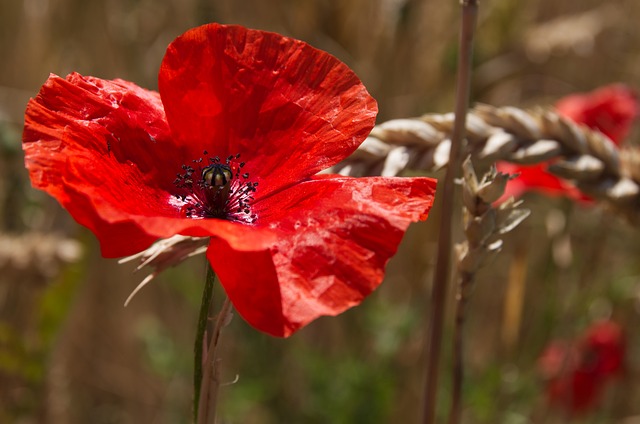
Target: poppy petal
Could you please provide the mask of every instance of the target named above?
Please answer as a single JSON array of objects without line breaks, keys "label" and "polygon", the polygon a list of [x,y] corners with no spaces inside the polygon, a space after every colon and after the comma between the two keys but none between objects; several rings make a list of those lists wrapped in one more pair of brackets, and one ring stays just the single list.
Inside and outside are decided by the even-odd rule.
[{"label": "poppy petal", "polygon": [[637,93],[629,87],[623,84],[612,84],[587,93],[569,95],[559,100],[556,104],[556,108],[559,114],[576,122],[600,131],[617,144],[622,143],[629,133],[633,124],[640,114],[640,106]]},{"label": "poppy petal", "polygon": [[[426,218],[432,204],[435,191],[435,181],[427,178],[354,178],[330,176],[317,176],[256,203],[255,207],[263,223],[278,232],[277,242],[267,251],[241,252],[234,249],[223,240],[212,240],[207,256],[237,311],[252,325],[260,330],[276,336],[288,336],[317,317],[325,315],[336,315],[349,308],[358,304],[381,283],[388,259],[395,253],[408,224]],[[252,271],[249,278],[246,272],[248,266]]]},{"label": "poppy petal", "polygon": [[129,255],[146,248],[156,239],[176,234],[225,237],[237,249],[255,248],[261,244],[268,245],[273,237],[268,229],[258,229],[220,220],[195,220],[182,218],[170,191],[173,187],[172,180],[180,166],[176,159],[179,149],[173,144],[158,94],[121,80],[111,81],[71,74],[65,79],[52,75],[43,86],[38,96],[29,102],[26,113],[23,140],[25,160],[33,186],[51,194],[67,209],[77,221],[91,229],[100,241],[103,254],[109,257]]},{"label": "poppy petal", "polygon": [[504,193],[497,202],[499,204],[505,201],[510,197],[519,198],[525,193],[529,191],[538,192],[546,195],[550,197],[559,197],[563,196],[568,198],[585,204],[590,203],[591,199],[583,194],[578,188],[548,172],[546,164],[526,165],[518,165],[505,162],[498,162],[497,167],[498,171],[518,176],[513,179],[508,181]]},{"label": "poppy petal", "polygon": [[270,184],[261,186],[262,196],[328,168],[351,154],[369,133],[374,124],[377,106],[355,74],[336,58],[305,43],[273,33],[247,29],[242,27],[210,24],[187,31],[169,46],[160,70],[159,87],[171,129],[179,144],[193,146],[192,155],[197,156],[203,149],[222,158],[241,153],[247,171],[259,181],[267,177]]}]

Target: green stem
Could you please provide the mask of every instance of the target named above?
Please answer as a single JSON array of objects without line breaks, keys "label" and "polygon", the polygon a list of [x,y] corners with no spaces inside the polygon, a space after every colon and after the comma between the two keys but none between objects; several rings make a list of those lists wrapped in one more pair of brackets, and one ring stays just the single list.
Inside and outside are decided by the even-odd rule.
[{"label": "green stem", "polygon": [[207,265],[207,271],[205,284],[203,292],[199,316],[196,336],[194,348],[194,378],[193,382],[194,392],[194,405],[193,409],[194,419],[196,423],[198,411],[203,371],[203,355],[205,347],[209,344],[208,340],[205,345],[205,337],[209,323],[210,310],[213,298],[213,291],[216,276],[208,262]]},{"label": "green stem", "polygon": [[198,416],[197,424],[207,424],[216,422],[218,394],[220,386],[218,351],[221,332],[223,327],[228,324],[231,317],[232,306],[229,299],[226,295],[220,312],[217,316],[213,333],[207,351],[203,373],[203,377],[201,385]]}]

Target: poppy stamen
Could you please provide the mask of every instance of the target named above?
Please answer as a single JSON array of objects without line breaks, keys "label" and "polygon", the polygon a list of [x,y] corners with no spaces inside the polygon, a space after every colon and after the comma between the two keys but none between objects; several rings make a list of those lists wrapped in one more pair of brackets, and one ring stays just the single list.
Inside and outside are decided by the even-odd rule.
[{"label": "poppy stamen", "polygon": [[[183,174],[178,173],[174,185],[181,191],[174,196],[180,201],[179,206],[185,216],[196,219],[207,218],[215,218],[248,223],[254,223],[257,216],[251,213],[251,203],[254,199],[253,194],[256,190],[258,183],[245,181],[249,178],[249,173],[241,171],[246,162],[236,162],[240,158],[240,154],[228,156],[223,164],[218,156],[208,158],[209,165],[202,167],[203,159],[199,158],[192,161],[196,168],[189,165],[182,165]],[[203,151],[206,156],[207,151]]]}]

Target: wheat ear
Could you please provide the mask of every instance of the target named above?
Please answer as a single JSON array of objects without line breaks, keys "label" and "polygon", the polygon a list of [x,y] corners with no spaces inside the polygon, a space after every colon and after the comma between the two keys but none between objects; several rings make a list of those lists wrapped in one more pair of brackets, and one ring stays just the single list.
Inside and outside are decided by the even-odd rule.
[{"label": "wheat ear", "polygon": [[[468,115],[466,153],[470,154],[475,166],[486,166],[501,160],[519,164],[535,164],[551,161],[548,170],[559,177],[571,181],[586,194],[603,203],[635,225],[640,224],[640,151],[633,148],[620,149],[603,134],[565,119],[552,110],[544,109],[525,110],[513,107],[495,107],[481,104],[476,106]],[[331,171],[346,175],[359,176],[372,175],[395,176],[407,171],[434,171],[447,165],[453,119],[453,114],[429,114],[418,118],[392,120],[376,126],[362,145],[346,160],[334,167]]]}]

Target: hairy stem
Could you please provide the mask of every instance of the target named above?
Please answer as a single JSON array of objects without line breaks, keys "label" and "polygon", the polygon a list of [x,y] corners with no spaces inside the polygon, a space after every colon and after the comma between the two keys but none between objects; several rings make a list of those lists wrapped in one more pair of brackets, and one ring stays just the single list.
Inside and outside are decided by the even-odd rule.
[{"label": "hairy stem", "polygon": [[215,325],[209,345],[204,363],[204,368],[201,385],[197,424],[207,424],[215,422],[217,407],[218,394],[220,383],[218,362],[218,351],[221,333],[222,329],[229,321],[232,308],[229,298],[225,295],[224,303],[216,319]]},{"label": "hairy stem", "polygon": [[472,51],[473,39],[477,14],[477,0],[462,0],[462,19],[459,50],[459,56],[455,113],[455,119],[451,141],[451,148],[449,158],[449,166],[446,171],[442,188],[442,214],[438,239],[438,251],[432,293],[427,359],[427,373],[426,377],[423,420],[424,424],[433,424],[435,419],[439,364],[446,300],[446,293],[448,287],[452,238],[451,232],[454,198],[454,181],[459,168],[463,139],[465,135],[466,121],[469,99]]},{"label": "hairy stem", "polygon": [[205,344],[205,338],[209,324],[209,315],[213,298],[213,289],[216,277],[210,265],[207,262],[207,271],[199,315],[197,327],[196,337],[194,345],[194,377],[193,381],[194,395],[194,405],[193,409],[194,417],[194,422],[196,421],[199,408],[200,391],[203,372],[203,353],[205,347],[209,341]]}]

